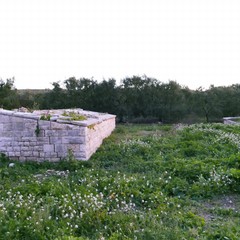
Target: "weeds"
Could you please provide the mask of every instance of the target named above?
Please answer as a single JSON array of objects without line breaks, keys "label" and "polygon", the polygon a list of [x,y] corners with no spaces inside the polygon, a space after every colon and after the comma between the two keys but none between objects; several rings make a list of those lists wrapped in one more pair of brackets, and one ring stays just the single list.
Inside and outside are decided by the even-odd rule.
[{"label": "weeds", "polygon": [[[211,124],[177,128],[169,126],[157,125],[139,126],[135,125],[127,126],[119,126],[111,137],[107,139],[91,160],[86,162],[76,161],[70,152],[65,160],[58,163],[43,162],[42,164],[31,162],[22,163],[11,161],[5,156],[1,154],[0,161],[0,239],[53,239],[57,240],[124,239],[240,239],[240,231],[240,191],[239,187],[240,155],[238,147],[238,141],[239,127],[227,126],[219,124]],[[216,199],[224,199],[218,201],[216,206]],[[10,168],[10,163],[14,163]]]}]

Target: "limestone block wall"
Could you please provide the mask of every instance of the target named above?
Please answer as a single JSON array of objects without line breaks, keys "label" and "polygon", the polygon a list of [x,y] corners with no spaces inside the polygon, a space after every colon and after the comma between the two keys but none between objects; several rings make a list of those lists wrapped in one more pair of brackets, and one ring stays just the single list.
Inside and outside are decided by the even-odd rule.
[{"label": "limestone block wall", "polygon": [[223,120],[224,124],[232,124],[230,125],[240,124],[239,121],[235,121],[240,119],[240,117],[224,117]]},{"label": "limestone block wall", "polygon": [[51,120],[41,120],[41,115],[47,113],[43,111],[37,111],[33,113],[23,113],[14,111],[0,110],[0,152],[5,154],[12,159],[23,161],[29,160],[42,161],[58,161],[66,157],[69,151],[71,151],[75,158],[81,160],[88,160],[101,144],[104,138],[108,137],[115,128],[115,116],[108,114],[101,114],[93,112],[89,112],[77,109],[78,110],[68,110],[87,115],[86,120],[80,121],[63,120],[60,118],[63,110],[46,111],[48,112],[55,115]]},{"label": "limestone block wall", "polygon": [[109,130],[112,129],[112,131],[115,127],[115,119],[109,119],[104,121],[100,124],[91,125],[86,128],[86,146],[87,160],[93,154],[102,143],[103,139],[107,137],[111,134]]}]

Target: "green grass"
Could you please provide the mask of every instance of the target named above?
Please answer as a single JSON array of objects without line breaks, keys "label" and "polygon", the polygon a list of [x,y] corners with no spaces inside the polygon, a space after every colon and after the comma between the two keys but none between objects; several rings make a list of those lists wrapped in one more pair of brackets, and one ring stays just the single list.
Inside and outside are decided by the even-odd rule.
[{"label": "green grass", "polygon": [[[165,125],[119,125],[111,136],[104,143],[88,162],[75,161],[71,156],[58,163],[37,163],[31,162],[21,163],[12,161],[1,155],[0,168],[0,239],[53,239],[57,240],[112,239],[171,239],[240,239],[240,127],[220,124],[199,124],[188,127]],[[15,165],[10,167],[10,162]]]}]

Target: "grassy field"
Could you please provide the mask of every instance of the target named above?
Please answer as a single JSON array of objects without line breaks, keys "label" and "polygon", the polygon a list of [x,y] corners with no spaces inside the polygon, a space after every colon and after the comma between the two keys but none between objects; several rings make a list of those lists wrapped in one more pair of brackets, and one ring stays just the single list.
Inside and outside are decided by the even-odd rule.
[{"label": "grassy field", "polygon": [[11,161],[4,156],[0,156],[0,239],[8,240],[17,239],[44,239],[64,240],[109,239],[113,240],[124,239],[170,240],[183,239],[240,239],[240,127],[220,124],[199,124],[187,127],[180,125],[119,125],[111,136],[104,143],[94,156],[87,162],[75,161],[71,155],[59,163],[35,163],[31,162],[21,163]]}]

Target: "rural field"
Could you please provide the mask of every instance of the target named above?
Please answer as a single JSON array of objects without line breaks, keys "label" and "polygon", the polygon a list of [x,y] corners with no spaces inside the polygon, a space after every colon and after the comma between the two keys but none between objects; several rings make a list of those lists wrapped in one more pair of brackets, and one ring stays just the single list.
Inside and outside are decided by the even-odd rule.
[{"label": "rural field", "polygon": [[98,240],[144,239],[149,240],[204,239],[240,240],[240,126],[217,124],[199,124],[187,126],[181,125],[130,125],[118,125],[114,132],[103,144],[89,161],[75,161],[70,152],[67,158],[58,163],[45,162],[41,163],[28,162],[22,163],[11,161],[4,156],[0,156],[0,240],[20,239],[31,240],[44,240],[48,239],[59,240]]}]

